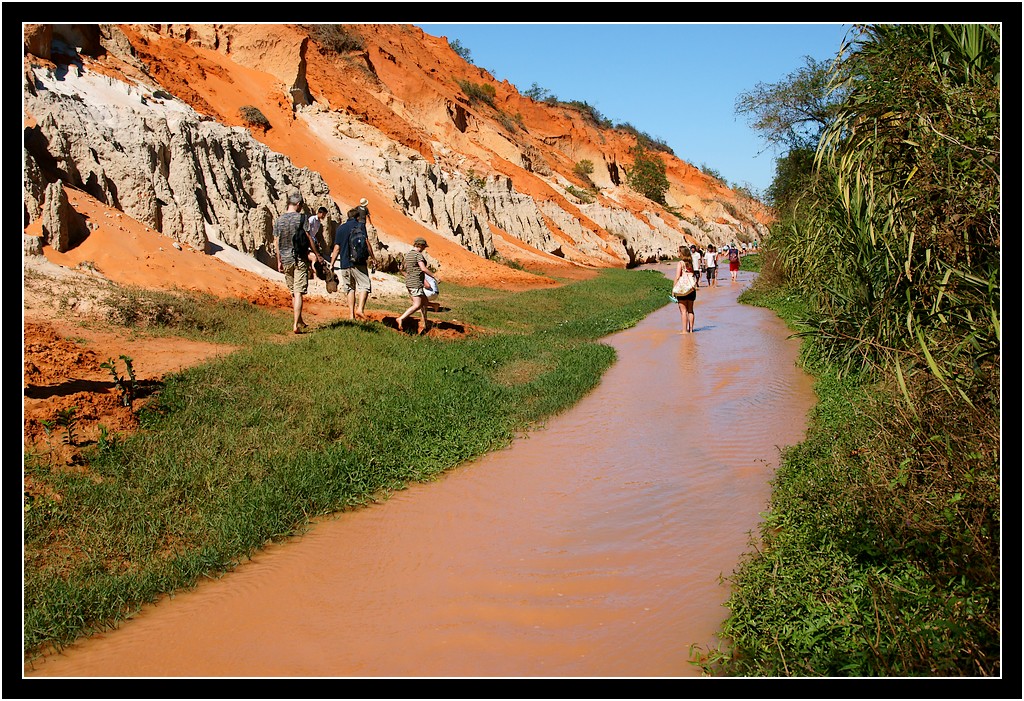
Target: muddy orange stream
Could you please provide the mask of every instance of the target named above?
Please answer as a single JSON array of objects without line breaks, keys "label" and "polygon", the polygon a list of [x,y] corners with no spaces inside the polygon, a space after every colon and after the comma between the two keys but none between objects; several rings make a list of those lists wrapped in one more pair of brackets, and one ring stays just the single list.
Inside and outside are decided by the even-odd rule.
[{"label": "muddy orange stream", "polygon": [[633,328],[607,338],[619,356],[598,387],[573,408],[509,447],[458,469],[434,483],[413,486],[381,504],[321,521],[308,533],[260,553],[228,575],[148,607],[117,630],[97,635],[34,664],[25,677],[684,677],[701,673],[688,661],[690,645],[711,646],[726,615],[727,586],[718,579],[732,572],[765,510],[780,447],[801,441],[814,399],[811,379],[796,367],[797,343],[773,313],[735,302],[750,276],[741,272],[740,282],[697,291],[695,333],[684,335],[676,304],[667,304]]}]

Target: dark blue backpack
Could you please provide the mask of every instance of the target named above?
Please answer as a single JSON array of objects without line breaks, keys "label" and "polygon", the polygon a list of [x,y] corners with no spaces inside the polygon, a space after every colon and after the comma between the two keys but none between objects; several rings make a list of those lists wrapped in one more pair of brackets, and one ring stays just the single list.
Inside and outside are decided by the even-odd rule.
[{"label": "dark blue backpack", "polygon": [[369,257],[369,251],[366,227],[364,222],[357,219],[349,239],[350,257],[353,264],[358,265],[364,265]]}]

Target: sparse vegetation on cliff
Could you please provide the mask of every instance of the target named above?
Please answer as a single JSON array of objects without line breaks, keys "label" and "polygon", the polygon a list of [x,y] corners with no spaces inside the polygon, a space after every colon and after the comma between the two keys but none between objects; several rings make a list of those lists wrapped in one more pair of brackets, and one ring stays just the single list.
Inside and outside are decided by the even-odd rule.
[{"label": "sparse vegetation on cliff", "polygon": [[673,150],[661,139],[656,138],[640,130],[628,123],[616,124],[614,128],[631,134],[637,139],[638,145],[647,150],[666,153],[670,155],[674,155]]},{"label": "sparse vegetation on cliff", "polygon": [[469,63],[473,63],[471,56],[471,51],[461,43],[457,38],[453,40],[449,40],[449,46],[459,57]]},{"label": "sparse vegetation on cliff", "polygon": [[245,105],[239,108],[239,112],[245,124],[266,129],[271,127],[270,122],[258,108],[250,105]]},{"label": "sparse vegetation on cliff", "polygon": [[567,192],[584,203],[592,203],[595,199],[592,193],[579,189],[571,185],[567,185],[566,188]]},{"label": "sparse vegetation on cliff", "polygon": [[656,155],[647,150],[641,143],[633,148],[634,161],[627,173],[628,184],[639,193],[660,204],[665,204],[665,194],[668,190],[669,184],[666,174],[666,167],[664,162]]},{"label": "sparse vegetation on cliff", "polygon": [[496,93],[494,86],[487,83],[479,84],[466,80],[456,79],[456,82],[464,93],[470,100],[470,102],[482,102],[494,108],[494,100]]},{"label": "sparse vegetation on cliff", "polygon": [[311,24],[304,26],[313,40],[327,52],[339,54],[343,54],[353,51],[362,51],[365,46],[363,39],[356,33],[347,29],[341,24]]}]

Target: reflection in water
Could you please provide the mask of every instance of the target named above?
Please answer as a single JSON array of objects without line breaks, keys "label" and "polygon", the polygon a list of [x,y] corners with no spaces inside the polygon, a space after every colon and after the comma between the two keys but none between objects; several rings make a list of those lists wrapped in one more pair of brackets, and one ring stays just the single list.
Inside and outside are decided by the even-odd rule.
[{"label": "reflection in water", "polygon": [[687,662],[691,644],[713,645],[728,593],[719,577],[731,573],[765,507],[779,447],[799,441],[813,400],[811,380],[796,368],[797,343],[772,313],[736,303],[742,284],[698,290],[696,333],[682,335],[676,305],[666,305],[635,327],[607,339],[619,356],[597,389],[545,427],[430,484],[414,486],[378,506],[324,520],[304,536],[261,553],[229,575],[149,607],[121,629],[89,639],[39,663],[28,676],[530,677],[695,676],[700,672]]}]

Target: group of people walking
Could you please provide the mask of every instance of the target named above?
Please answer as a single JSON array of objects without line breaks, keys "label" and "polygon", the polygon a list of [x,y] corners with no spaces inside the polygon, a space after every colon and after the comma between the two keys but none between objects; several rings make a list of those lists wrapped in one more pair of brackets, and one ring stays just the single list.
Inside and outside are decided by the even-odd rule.
[{"label": "group of people walking", "polygon": [[[368,201],[363,197],[357,207],[348,210],[345,221],[336,228],[329,263],[321,253],[317,242],[328,213],[325,207],[319,207],[313,219],[300,212],[304,200],[297,190],[288,197],[287,210],[275,222],[273,232],[276,240],[278,270],[284,274],[286,286],[293,296],[293,333],[300,334],[308,328],[302,317],[304,295],[308,292],[309,279],[320,265],[326,281],[336,276],[349,304],[350,319],[365,319],[365,304],[372,290],[371,274],[376,271],[377,261],[374,250],[378,245],[370,239]],[[736,282],[740,264],[740,253],[734,244],[719,251],[710,243],[705,249],[695,245],[679,247],[679,259],[673,282],[672,299],[678,303],[685,334],[694,332],[694,304],[702,276],[706,278],[706,287],[717,287],[719,261],[727,258],[732,282]],[[429,244],[420,236],[403,258],[406,287],[412,304],[396,319],[398,328],[402,329],[406,320],[418,313],[421,320],[420,335],[428,332],[427,312],[430,297],[437,294],[437,280],[429,268],[424,253]]]},{"label": "group of people walking", "polygon": [[719,261],[725,257],[728,261],[732,283],[736,281],[739,268],[739,261],[740,251],[733,245],[728,245],[719,252],[713,244],[709,244],[706,249],[692,244],[687,252],[685,246],[680,248],[680,256],[689,255],[692,259],[694,271],[696,275],[697,287],[700,287],[700,281],[702,277],[706,277],[707,287],[717,287]]},{"label": "group of people walking", "polygon": [[731,281],[735,283],[740,266],[740,251],[733,245],[727,246],[720,252],[710,243],[705,250],[695,245],[688,246],[683,245],[679,247],[679,257],[673,282],[672,297],[678,304],[685,333],[692,333],[694,329],[694,304],[702,275],[706,277],[707,287],[717,287],[717,278],[718,262],[723,258],[728,259]]},{"label": "group of people walking", "polygon": [[[317,270],[328,284],[335,281],[347,297],[351,319],[365,319],[365,304],[372,291],[372,275],[378,266],[374,251],[380,246],[374,233],[373,237],[367,198],[362,198],[358,206],[347,211],[345,221],[336,228],[329,261],[321,254],[318,242],[325,225],[328,212],[325,207],[319,207],[315,217],[309,218],[302,212],[303,198],[299,191],[289,194],[286,211],[274,222],[273,233],[276,243],[278,271],[284,273],[286,286],[293,296],[293,333],[301,334],[308,328],[303,318],[303,297],[307,294],[310,277],[317,277]],[[427,309],[429,297],[437,294],[437,279],[428,267],[423,252],[428,245],[424,238],[416,238],[412,248],[404,257],[405,281],[411,300],[410,306],[397,320],[400,329],[407,318],[418,312],[422,322],[419,333],[424,335],[428,329]]]}]

